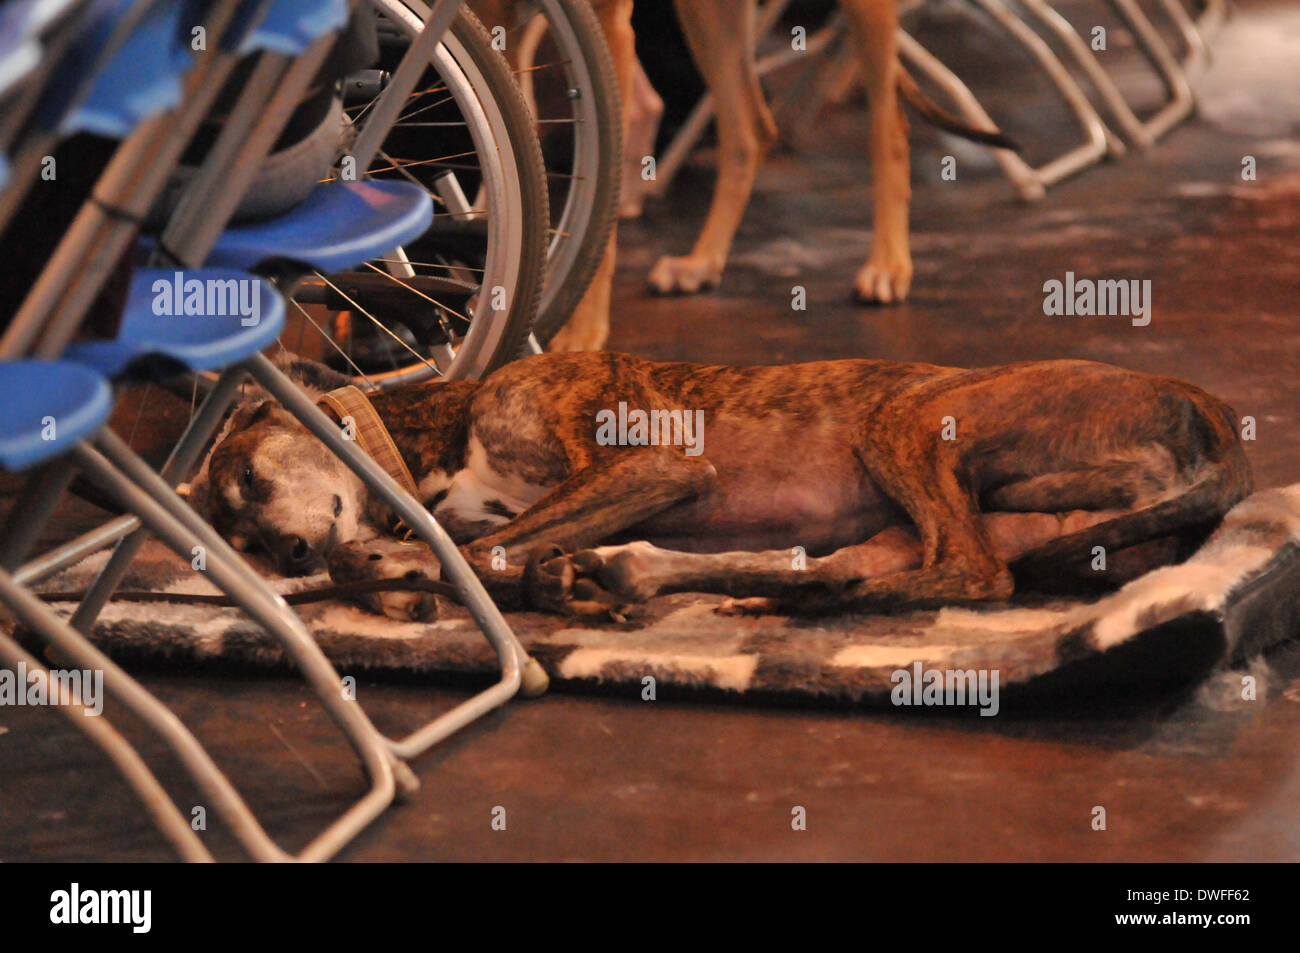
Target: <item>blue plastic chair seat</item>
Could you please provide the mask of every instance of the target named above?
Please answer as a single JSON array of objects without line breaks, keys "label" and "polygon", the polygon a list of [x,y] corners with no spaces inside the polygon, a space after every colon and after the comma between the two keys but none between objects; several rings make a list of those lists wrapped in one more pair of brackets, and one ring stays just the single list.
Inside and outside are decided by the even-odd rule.
[{"label": "blue plastic chair seat", "polygon": [[64,14],[71,5],[70,0],[9,0],[0,9],[0,94],[6,93],[32,71],[40,62],[42,54],[41,33],[50,23]]},{"label": "blue plastic chair seat", "polygon": [[111,388],[103,376],[86,367],[65,361],[24,361],[0,362],[0,405],[5,409],[0,415],[0,466],[7,470],[21,470],[43,462],[69,450],[75,442],[96,432],[106,421],[112,408]]},{"label": "blue plastic chair seat", "polygon": [[336,182],[320,184],[297,206],[274,219],[226,229],[207,258],[207,266],[249,269],[269,260],[290,260],[327,273],[354,268],[371,259],[385,255],[427,231],[434,215],[431,197],[414,183],[382,181]]},{"label": "blue plastic chair seat", "polygon": [[7,37],[0,33],[0,95],[6,94],[39,65],[41,58],[41,45],[33,40],[21,40],[13,43],[13,37]]},{"label": "blue plastic chair seat", "polygon": [[[349,14],[346,0],[273,0],[260,22],[243,36],[237,48],[241,54],[264,51],[296,57],[304,53],[312,42],[330,32],[342,29],[347,23]],[[240,13],[250,12],[257,4],[245,4]]]},{"label": "blue plastic chair seat", "polygon": [[8,0],[7,4],[0,8],[0,36],[8,35],[24,39],[39,38],[52,23],[63,16],[75,6],[78,0]]},{"label": "blue plastic chair seat", "polygon": [[[190,8],[183,0],[155,0],[136,27],[95,76],[93,87],[85,101],[65,116],[59,128],[65,136],[84,131],[119,140],[128,136],[140,122],[176,106],[183,96],[183,76],[193,63],[190,50],[182,40],[182,27]],[[98,51],[108,42],[114,17],[110,14],[83,38],[82,45]],[[70,57],[64,68],[93,61],[83,50]],[[119,18],[131,7],[131,0],[119,0],[113,13]]]},{"label": "blue plastic chair seat", "polygon": [[243,360],[273,343],[284,329],[285,301],[269,281],[238,270],[204,269],[179,272],[165,269],[140,269],[134,274],[116,340],[74,342],[65,352],[66,358],[93,368],[106,377],[117,379],[148,370],[162,357],[191,371],[219,370]]}]

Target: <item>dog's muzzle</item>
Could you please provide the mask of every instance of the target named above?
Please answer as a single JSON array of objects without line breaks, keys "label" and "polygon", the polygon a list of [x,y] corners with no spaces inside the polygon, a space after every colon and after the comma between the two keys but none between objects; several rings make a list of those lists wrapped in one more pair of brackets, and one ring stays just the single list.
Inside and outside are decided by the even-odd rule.
[{"label": "dog's muzzle", "polygon": [[279,572],[286,576],[301,576],[308,575],[323,566],[322,554],[305,539],[301,536],[293,535],[280,538],[271,549]]}]

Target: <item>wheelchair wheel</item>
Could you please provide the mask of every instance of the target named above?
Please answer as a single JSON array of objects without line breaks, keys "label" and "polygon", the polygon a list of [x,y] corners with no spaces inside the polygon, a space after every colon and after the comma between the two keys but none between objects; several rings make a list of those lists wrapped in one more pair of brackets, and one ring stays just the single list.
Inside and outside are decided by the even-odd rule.
[{"label": "wheelchair wheel", "polygon": [[543,347],[567,322],[588,288],[599,265],[616,220],[623,148],[621,99],[612,59],[599,21],[588,0],[529,0],[515,4],[515,22],[507,31],[507,49],[518,54],[510,56],[538,126],[547,172],[551,219],[547,280],[532,334]]},{"label": "wheelchair wheel", "polygon": [[[333,343],[329,363],[367,385],[386,388],[436,377],[455,379],[479,377],[518,355],[526,340],[542,293],[546,261],[548,212],[544,165],[529,111],[505,61],[492,49],[490,37],[469,10],[461,9],[401,113],[384,134],[382,147],[368,170],[354,170],[354,174],[416,182],[429,192],[435,203],[434,225],[418,240],[366,269],[300,283],[292,304]],[[379,14],[380,68],[351,76],[346,83],[345,109],[355,129],[362,129],[369,109],[423,24],[428,9],[418,0],[373,0]],[[304,305],[325,306],[327,314],[315,319]]]}]

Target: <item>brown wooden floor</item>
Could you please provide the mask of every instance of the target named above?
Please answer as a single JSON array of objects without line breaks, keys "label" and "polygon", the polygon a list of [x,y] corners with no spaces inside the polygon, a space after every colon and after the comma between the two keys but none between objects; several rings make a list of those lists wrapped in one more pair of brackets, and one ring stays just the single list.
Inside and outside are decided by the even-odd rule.
[{"label": "brown wooden floor", "polygon": [[[913,161],[916,290],[906,307],[864,310],[847,301],[850,278],[865,253],[869,215],[860,110],[829,116],[806,153],[773,157],[763,173],[722,290],[702,298],[655,300],[641,295],[641,281],[659,250],[684,251],[707,203],[708,172],[684,176],[670,204],[650,207],[646,220],[626,226],[611,346],[657,358],[720,362],[778,362],[856,356],[975,365],[1054,356],[1096,359],[1184,378],[1212,390],[1258,421],[1258,440],[1249,447],[1260,487],[1300,481],[1300,253],[1300,73],[1300,11],[1283,4],[1253,3],[1215,40],[1216,68],[1200,80],[1204,115],[1173,133],[1150,154],[1090,170],[1031,206],[1019,203],[981,155],[917,126]],[[557,695],[511,704],[416,763],[422,790],[386,814],[343,855],[350,860],[659,859],[891,859],[1300,860],[1300,648],[1294,643],[1255,664],[1260,700],[1230,705],[1240,672],[1174,695],[1115,698],[1074,710],[1049,709],[992,719],[733,707],[712,703]],[[210,746],[275,835],[298,847],[359,792],[359,770],[298,683],[289,679],[151,670],[141,676]],[[0,708],[0,859],[164,859],[170,855],[99,754],[49,712]],[[1139,329],[1118,318],[1044,318],[1041,285],[1070,271],[1083,276],[1151,279],[1155,305],[1151,326]],[[1018,98],[1001,104],[1028,152],[1071,135],[1048,97],[1022,90],[1024,71],[977,57],[999,47],[967,31],[980,93],[1000,85]],[[464,696],[464,687],[361,683],[360,700],[383,727],[407,731]],[[938,181],[939,156],[959,156],[959,182]],[[808,311],[789,309],[795,284],[807,288]],[[1241,181],[1242,159],[1257,158],[1259,181]],[[790,830],[794,805],[807,808],[807,831]],[[1107,808],[1108,831],[1090,829],[1096,805]],[[507,808],[507,831],[489,827],[495,806]],[[209,835],[217,852],[231,857],[230,843],[215,829]],[[941,47],[942,19],[921,36]],[[157,745],[134,729],[147,756],[159,755]],[[135,426],[129,407],[119,419],[124,431]],[[178,774],[161,755],[164,777]]]}]

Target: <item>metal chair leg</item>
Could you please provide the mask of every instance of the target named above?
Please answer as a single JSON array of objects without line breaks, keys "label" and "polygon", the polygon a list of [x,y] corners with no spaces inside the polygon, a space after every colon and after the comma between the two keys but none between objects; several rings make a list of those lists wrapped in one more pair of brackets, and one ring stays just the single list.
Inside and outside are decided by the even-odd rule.
[{"label": "metal chair leg", "polygon": [[424,507],[409,495],[353,441],[344,439],[338,427],[288,378],[279,371],[269,359],[259,353],[246,363],[252,376],[369,486],[434,552],[464,604],[496,652],[501,673],[500,681],[404,740],[390,743],[394,752],[404,758],[413,757],[510,698],[522,688],[526,695],[540,694],[547,686],[548,678],[537,662],[529,657],[453,541]]},{"label": "metal chair leg", "polygon": [[[307,397],[264,356],[258,355],[237,372],[227,371],[218,387],[204,403],[201,416],[210,411],[218,416],[227,401],[226,388],[232,392],[245,369],[378,493],[434,551],[470,612],[496,653],[502,674],[498,682],[402,740],[385,739],[394,754],[403,760],[416,756],[522,691],[527,697],[544,692],[549,679],[536,661],[529,657],[453,542],[425,509],[395,484],[392,479],[352,442],[344,440],[333,423]],[[77,628],[87,632],[121,578],[144,537],[139,529],[119,546],[72,619]],[[137,483],[146,487],[163,480],[135,458],[115,436],[105,434],[96,443]],[[197,417],[182,442],[193,448],[201,447],[212,428]],[[185,473],[193,461],[191,453],[177,449],[172,477]],[[327,685],[337,694],[337,678],[331,675]],[[195,522],[199,518],[185,507]]]},{"label": "metal chair leg", "polygon": [[1182,67],[1187,70],[1193,70],[1204,65],[1208,57],[1208,51],[1204,39],[1195,22],[1182,4],[1182,0],[1160,0],[1162,6],[1182,38],[1185,49]]},{"label": "metal chair leg", "polygon": [[1070,22],[1045,0],[1019,0],[1020,4],[1056,34],[1097,91],[1125,135],[1141,149],[1148,149],[1154,143],[1142,122],[1133,112],[1117,86],[1103,67],[1097,57]]},{"label": "metal chair leg", "polygon": [[[404,763],[398,760],[357,703],[345,697],[338,676],[292,610],[170,487],[110,431],[101,431],[94,447],[81,443],[73,453],[83,472],[126,509],[136,513],[147,528],[178,553],[188,557],[196,544],[205,547],[208,576],[275,637],[295,665],[302,671],[325,710],[342,730],[362,760],[372,785],[371,790],[321,834],[298,856],[305,860],[323,860],[333,855],[381,813],[396,796],[399,782],[406,791],[419,784]],[[242,841],[248,850],[265,855],[272,844],[246,831]],[[150,721],[157,724],[158,713]]]},{"label": "metal chair leg", "polygon": [[0,567],[12,572],[27,555],[49,517],[74,479],[76,469],[67,458],[59,458],[31,472],[9,515],[7,523],[0,535]]},{"label": "metal chair leg", "polygon": [[48,625],[45,617],[32,602],[36,597],[20,587],[4,586],[8,576],[0,576],[0,584],[6,603],[25,613],[33,631],[65,658],[81,668],[104,671],[104,686],[129,710],[150,725],[172,749],[219,816],[229,824],[236,837],[254,859],[264,861],[280,861],[290,858],[272,842],[237,792],[194,737],[175,715],[98,649],[65,625]]},{"label": "metal chair leg", "polygon": [[1007,7],[999,0],[974,0],[990,16],[1034,57],[1063,96],[1084,130],[1087,141],[1033,171],[1045,188],[1099,161],[1108,154],[1122,154],[1123,147],[1107,128],[1085,94],[1048,45]]},{"label": "metal chair leg", "polygon": [[1194,108],[1194,97],[1184,72],[1152,24],[1135,0],[1109,0],[1114,9],[1130,28],[1147,58],[1160,75],[1169,93],[1169,101],[1142,124],[1152,140],[1157,140],[1190,115]]},{"label": "metal chair leg", "polygon": [[111,546],[140,527],[138,518],[128,514],[116,518],[23,564],[13,575],[15,581],[22,585],[31,585],[76,564],[91,555]]},{"label": "metal chair leg", "polygon": [[[246,376],[244,368],[237,366],[224,371],[189,424],[161,471],[161,475],[172,488],[191,471],[208,440],[221,424],[226,411],[237,396],[238,388]],[[131,563],[148,536],[147,530],[137,529],[118,543],[113,553],[92,584],[69,622],[76,630],[87,634],[92,630],[95,620],[129,569]]]},{"label": "metal chair leg", "polygon": [[[136,795],[159,831],[183,860],[189,862],[212,862],[212,856],[139,755],[103,715],[89,712],[78,697],[72,704],[58,705],[61,713],[103,751]],[[23,624],[34,631],[47,631],[65,625],[50,609],[16,583],[8,573],[0,571],[0,598],[15,614]],[[0,633],[0,663],[15,670],[21,665],[30,673],[41,673],[40,677],[48,679],[48,670],[7,635]]]},{"label": "metal chair leg", "polygon": [[[519,693],[536,696],[545,690],[548,680],[544,671],[525,651],[454,544],[433,518],[352,442],[344,440],[332,422],[264,356],[258,355],[247,366],[257,380],[352,468],[431,546],[497,655],[502,675],[497,683],[404,738],[395,740],[382,737],[367,720],[348,737],[364,756],[369,733],[373,733],[392,756],[405,784],[416,784],[400,759],[413,758]],[[175,497],[168,482],[141,461],[115,436],[105,431],[95,442],[100,451],[130,478],[126,484],[94,449],[83,448],[76,462],[127,509],[138,514],[147,528],[184,555],[196,541],[206,547],[210,576],[281,640],[340,725],[349,728],[340,708],[339,680],[293,613],[183,501]],[[168,477],[186,472],[193,461],[190,449],[201,447],[212,427],[199,417],[219,416],[245,368],[227,372],[207,400],[174,454]],[[74,620],[87,631],[124,571],[133,553],[145,531],[137,529],[110,560]],[[356,831],[315,841],[303,855],[304,859],[322,859],[338,850]],[[47,573],[25,566],[33,579]]]}]

